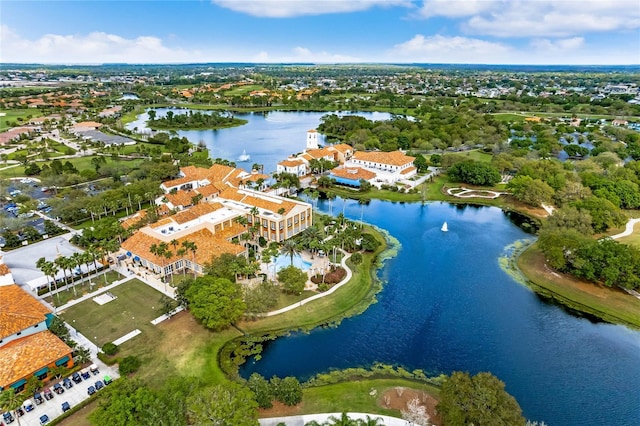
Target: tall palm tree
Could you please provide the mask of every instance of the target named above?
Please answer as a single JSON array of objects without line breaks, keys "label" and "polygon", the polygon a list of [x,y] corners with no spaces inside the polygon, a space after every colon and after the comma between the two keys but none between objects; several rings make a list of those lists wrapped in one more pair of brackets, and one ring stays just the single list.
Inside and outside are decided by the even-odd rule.
[{"label": "tall palm tree", "polygon": [[291,266],[293,266],[293,257],[300,254],[300,250],[297,244],[294,240],[290,239],[284,241],[280,249],[280,253],[283,254],[288,255],[290,258]]},{"label": "tall palm tree", "polygon": [[197,278],[197,273],[195,265],[196,265],[195,260],[195,255],[197,250],[197,246],[194,242],[187,240],[186,240],[182,242],[183,249],[184,248],[188,250],[192,253],[192,269],[194,273],[194,279]]},{"label": "tall palm tree", "polygon": [[[68,285],[67,275],[66,271],[67,271],[68,262],[66,257],[59,255],[54,261],[55,265],[61,270],[63,271],[65,286],[69,286]],[[68,287],[67,288],[69,291]]]},{"label": "tall palm tree", "polygon": [[16,394],[15,389],[10,387],[0,392],[0,411],[7,412],[14,412],[14,416],[17,420],[19,426],[20,424],[20,417],[17,416],[16,410],[21,407],[22,404],[26,398],[26,395],[20,394]]}]

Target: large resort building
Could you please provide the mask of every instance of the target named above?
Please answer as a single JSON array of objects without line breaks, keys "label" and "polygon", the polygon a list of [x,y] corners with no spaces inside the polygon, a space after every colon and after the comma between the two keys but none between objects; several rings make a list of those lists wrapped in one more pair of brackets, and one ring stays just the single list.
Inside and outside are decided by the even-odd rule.
[{"label": "large resort building", "polygon": [[[167,215],[155,223],[140,229],[122,244],[123,254],[132,261],[157,273],[167,275],[187,268],[201,274],[205,264],[224,253],[230,253],[236,255],[247,254],[247,243],[240,238],[252,226],[257,235],[268,241],[281,242],[298,234],[312,225],[312,209],[310,204],[250,189],[248,183],[258,181],[266,175],[259,175],[223,165],[214,165],[210,168],[186,167],[181,169],[179,178],[165,182],[160,186],[166,193],[155,201],[161,214]],[[156,250],[163,243],[170,255]],[[193,243],[197,249],[192,251],[187,248]]]},{"label": "large resort building", "polygon": [[[2,283],[0,287],[0,391],[11,388],[19,392],[23,390],[29,378],[36,377],[40,380],[46,380],[51,369],[58,367],[73,367],[72,352],[71,348],[51,332],[48,328],[53,316],[45,306],[17,285],[12,283]],[[7,266],[0,264],[3,269]]]}]

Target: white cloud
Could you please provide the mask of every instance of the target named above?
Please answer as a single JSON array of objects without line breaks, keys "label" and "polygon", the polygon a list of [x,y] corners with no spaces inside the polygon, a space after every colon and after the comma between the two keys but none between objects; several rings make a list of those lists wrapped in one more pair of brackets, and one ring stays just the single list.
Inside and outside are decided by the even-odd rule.
[{"label": "white cloud", "polygon": [[386,54],[390,61],[397,62],[455,63],[504,63],[508,59],[511,48],[504,44],[491,42],[479,39],[456,36],[452,37],[437,35],[426,37],[422,35],[416,35],[409,41],[395,45],[393,49]]},{"label": "white cloud", "polygon": [[451,37],[439,35],[427,36],[418,34],[406,42],[398,44],[388,51],[382,61],[406,63],[418,62],[427,63],[507,64],[521,64],[544,65],[553,64],[570,65],[589,64],[587,65],[637,64],[640,57],[634,50],[638,47],[632,43],[631,47],[623,45],[599,47],[591,45],[582,37],[575,37],[559,39],[536,38],[521,47],[501,42],[488,41],[477,38],[459,37]]},{"label": "white cloud", "polygon": [[580,48],[584,45],[584,38],[580,37],[572,37],[574,38],[560,39],[556,40],[544,39],[535,39],[531,41],[531,45],[534,49],[542,51],[559,52],[564,52],[574,50]]},{"label": "white cloud", "polygon": [[496,0],[425,0],[416,15],[425,18],[437,16],[441,16],[453,18],[472,16],[495,8],[500,2]]},{"label": "white cloud", "polygon": [[281,18],[286,18],[300,16],[329,14],[334,13],[347,13],[367,10],[376,6],[385,7],[400,6],[411,7],[411,0],[212,0],[213,4],[235,11],[258,17]]},{"label": "white cloud", "polygon": [[46,34],[35,40],[29,40],[21,37],[5,25],[0,25],[0,50],[2,54],[0,61],[4,62],[81,63],[100,63],[117,62],[140,63],[193,62],[206,60],[202,52],[195,50],[191,51],[179,48],[171,48],[166,46],[161,39],[153,36],[140,36],[131,40],[117,35],[100,32],[95,32],[84,35],[70,35]]},{"label": "white cloud", "polygon": [[492,35],[498,37],[565,37],[594,32],[637,30],[640,26],[640,2],[636,0],[471,0],[425,0],[419,14],[424,17],[442,16],[452,18],[470,18],[461,26],[465,31],[472,34]]},{"label": "white cloud", "polygon": [[305,47],[298,46],[292,49],[293,55],[284,55],[286,56],[277,62],[302,62],[325,63],[346,63],[361,62],[362,59],[346,55],[335,54],[324,51],[315,52]]}]

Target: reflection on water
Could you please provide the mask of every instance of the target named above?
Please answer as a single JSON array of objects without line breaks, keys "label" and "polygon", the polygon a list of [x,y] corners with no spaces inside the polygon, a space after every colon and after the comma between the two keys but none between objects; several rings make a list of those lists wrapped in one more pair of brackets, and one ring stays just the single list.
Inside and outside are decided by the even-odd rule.
[{"label": "reflection on water", "polygon": [[[506,389],[517,398],[528,418],[552,425],[637,425],[640,418],[640,333],[621,326],[591,322],[544,301],[526,287],[517,283],[499,267],[498,259],[507,246],[518,240],[533,237],[516,226],[523,219],[512,213],[507,214],[496,208],[435,203],[420,204],[373,201],[364,208],[355,201],[338,199],[333,202],[334,214],[344,211],[347,217],[359,220],[361,211],[365,220],[388,231],[403,244],[398,256],[388,261],[379,276],[387,282],[376,303],[359,316],[345,320],[336,328],[320,328],[308,334],[293,334],[270,343],[259,361],[246,363],[241,372],[245,377],[255,370],[267,377],[293,375],[304,379],[328,369],[371,365],[376,362],[405,366],[410,370],[419,368],[432,375],[460,370],[472,372],[491,371],[506,383]],[[319,200],[319,207],[328,211],[328,202]],[[448,224],[449,232],[439,230],[445,220]]]}]

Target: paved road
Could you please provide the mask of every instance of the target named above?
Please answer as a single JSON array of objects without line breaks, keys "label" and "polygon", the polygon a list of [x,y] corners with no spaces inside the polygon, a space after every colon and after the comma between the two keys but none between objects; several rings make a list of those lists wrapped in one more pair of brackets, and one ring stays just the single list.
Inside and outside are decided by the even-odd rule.
[{"label": "paved road", "polygon": [[629,220],[626,225],[625,231],[621,233],[611,236],[612,239],[616,239],[631,235],[632,234],[634,230],[634,226],[636,223],[640,223],[640,218],[635,218],[637,219],[629,219]]}]

